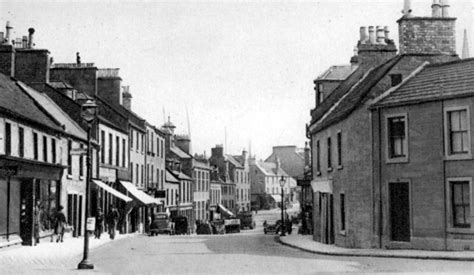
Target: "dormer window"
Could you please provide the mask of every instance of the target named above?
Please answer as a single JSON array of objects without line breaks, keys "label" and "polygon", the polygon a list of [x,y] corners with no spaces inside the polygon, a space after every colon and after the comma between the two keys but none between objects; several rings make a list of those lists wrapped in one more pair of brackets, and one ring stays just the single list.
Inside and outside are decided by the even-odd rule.
[{"label": "dormer window", "polygon": [[323,88],[324,88],[322,83],[317,83],[316,86],[316,105],[318,105],[323,102],[324,98],[324,92]]}]

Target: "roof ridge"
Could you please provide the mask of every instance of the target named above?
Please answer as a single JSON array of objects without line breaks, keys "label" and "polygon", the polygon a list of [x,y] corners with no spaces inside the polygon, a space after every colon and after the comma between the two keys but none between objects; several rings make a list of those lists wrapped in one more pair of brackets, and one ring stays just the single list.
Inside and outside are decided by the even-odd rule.
[{"label": "roof ridge", "polygon": [[459,63],[463,63],[470,62],[474,61],[474,57],[470,58],[468,58],[456,60],[449,61],[445,62],[441,62],[433,63],[429,64],[429,67],[439,67],[446,66]]},{"label": "roof ridge", "polygon": [[390,88],[379,96],[380,97],[375,98],[371,104],[370,105],[369,109],[374,108],[378,105],[378,103],[391,94],[396,91],[403,86],[411,79],[417,75],[427,67],[427,66],[431,64],[427,61],[425,61],[413,71],[404,79],[399,84],[395,86]]}]

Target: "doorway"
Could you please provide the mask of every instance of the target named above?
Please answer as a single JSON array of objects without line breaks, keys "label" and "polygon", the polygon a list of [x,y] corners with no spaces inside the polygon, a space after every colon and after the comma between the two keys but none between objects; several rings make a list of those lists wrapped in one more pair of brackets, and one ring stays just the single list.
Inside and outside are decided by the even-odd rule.
[{"label": "doorway", "polygon": [[410,211],[409,188],[409,183],[405,182],[399,182],[395,183],[389,183],[390,207],[390,213],[391,235],[391,241],[410,242]]}]

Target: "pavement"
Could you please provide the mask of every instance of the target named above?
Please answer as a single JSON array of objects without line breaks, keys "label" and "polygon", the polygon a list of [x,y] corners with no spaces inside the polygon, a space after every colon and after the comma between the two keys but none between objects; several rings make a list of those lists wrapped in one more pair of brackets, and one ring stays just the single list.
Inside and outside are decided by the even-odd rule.
[{"label": "pavement", "polygon": [[[16,246],[0,249],[0,269],[9,274],[29,273],[28,270],[42,270],[46,273],[57,273],[63,270],[75,270],[78,264],[82,259],[84,244],[84,237],[78,238],[65,238],[63,243],[51,242],[50,238],[42,238],[39,244],[35,246]],[[113,242],[107,234],[103,234],[101,239],[95,239],[93,235],[89,238],[89,251],[98,247],[106,245]],[[132,237],[138,234],[117,234],[115,240]]]},{"label": "pavement", "polygon": [[305,235],[293,234],[278,238],[282,244],[309,252],[325,255],[342,256],[369,257],[405,258],[412,259],[452,260],[461,261],[474,261],[474,251],[438,251],[416,250],[396,250],[374,249],[354,249],[339,247],[332,245],[323,244],[315,241],[312,239],[312,235]]}]

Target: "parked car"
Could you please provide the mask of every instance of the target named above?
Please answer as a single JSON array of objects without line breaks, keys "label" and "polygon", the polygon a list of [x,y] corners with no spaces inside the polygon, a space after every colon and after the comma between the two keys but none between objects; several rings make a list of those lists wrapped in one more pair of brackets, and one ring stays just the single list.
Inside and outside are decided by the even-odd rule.
[{"label": "parked car", "polygon": [[150,226],[149,235],[152,236],[160,234],[163,234],[174,235],[174,225],[169,219],[167,214],[163,213],[164,214],[158,213],[154,215],[154,218]]},{"label": "parked car", "polygon": [[253,218],[253,213],[250,211],[246,211],[248,212],[240,212],[238,215],[239,220],[240,218],[240,228],[242,229],[247,228],[254,229],[255,227],[255,222]]}]

